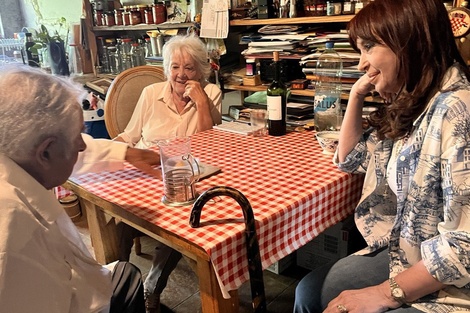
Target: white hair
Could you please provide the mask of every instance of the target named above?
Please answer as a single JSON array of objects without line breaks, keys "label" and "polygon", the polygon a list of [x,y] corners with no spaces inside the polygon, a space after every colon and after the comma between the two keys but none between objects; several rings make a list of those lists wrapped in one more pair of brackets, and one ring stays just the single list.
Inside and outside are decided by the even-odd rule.
[{"label": "white hair", "polygon": [[166,78],[170,77],[170,70],[172,57],[175,52],[186,52],[192,57],[195,62],[196,70],[197,73],[201,74],[201,83],[207,80],[210,75],[210,67],[206,45],[200,38],[193,34],[187,35],[177,35],[168,40],[163,47],[162,53],[163,61],[163,67]]},{"label": "white hair", "polygon": [[0,129],[0,153],[4,154],[13,159],[30,155],[41,141],[49,136],[55,136],[65,139],[65,144],[71,144],[71,134],[82,113],[80,103],[84,96],[85,90],[68,78],[54,76],[39,69],[23,65],[7,65],[0,68],[0,114],[1,118]]}]

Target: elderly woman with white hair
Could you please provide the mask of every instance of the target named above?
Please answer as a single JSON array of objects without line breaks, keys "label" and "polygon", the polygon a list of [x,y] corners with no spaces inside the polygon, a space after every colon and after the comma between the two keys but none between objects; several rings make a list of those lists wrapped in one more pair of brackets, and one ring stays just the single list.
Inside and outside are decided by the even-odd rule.
[{"label": "elderly woman with white hair", "polygon": [[221,110],[222,92],[215,84],[211,84],[207,80],[210,74],[210,66],[206,46],[199,38],[193,35],[179,36],[173,36],[163,47],[163,67],[167,81],[153,84],[144,88],[131,118],[123,133],[119,134],[115,139],[126,142],[131,146],[139,148],[146,148],[151,146],[153,141],[180,136],[188,136],[201,131],[211,129],[213,125],[221,124]]},{"label": "elderly woman with white hair", "polygon": [[[178,35],[171,38],[163,47],[163,63],[164,71],[167,81],[153,84],[144,88],[131,118],[123,133],[118,135],[115,140],[127,142],[131,147],[144,148],[152,146],[155,141],[189,135],[209,129],[214,125],[221,123],[221,107],[222,93],[218,86],[207,81],[210,74],[210,66],[206,46],[199,38],[193,35]],[[181,253],[161,243],[157,243],[152,266],[144,284],[147,313],[160,312],[160,295],[166,286],[169,276],[181,258]],[[120,253],[121,259],[128,259],[132,246],[132,238],[141,234],[123,223],[119,223],[118,227],[122,235],[120,239]]]}]

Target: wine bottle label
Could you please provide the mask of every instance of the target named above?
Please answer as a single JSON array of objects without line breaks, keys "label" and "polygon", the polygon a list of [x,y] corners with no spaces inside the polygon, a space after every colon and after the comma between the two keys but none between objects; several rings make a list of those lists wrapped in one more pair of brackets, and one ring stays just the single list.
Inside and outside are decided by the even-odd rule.
[{"label": "wine bottle label", "polygon": [[267,96],[267,100],[268,118],[270,120],[282,120],[282,97],[280,96]]}]

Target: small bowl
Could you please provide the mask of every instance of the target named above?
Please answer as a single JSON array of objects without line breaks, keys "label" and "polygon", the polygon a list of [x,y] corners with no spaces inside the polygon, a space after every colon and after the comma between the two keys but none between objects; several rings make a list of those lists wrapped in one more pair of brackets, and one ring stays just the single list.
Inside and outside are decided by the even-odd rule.
[{"label": "small bowl", "polygon": [[316,133],[316,137],[319,143],[323,150],[324,155],[325,154],[334,154],[338,145],[339,139],[339,131],[323,131]]}]

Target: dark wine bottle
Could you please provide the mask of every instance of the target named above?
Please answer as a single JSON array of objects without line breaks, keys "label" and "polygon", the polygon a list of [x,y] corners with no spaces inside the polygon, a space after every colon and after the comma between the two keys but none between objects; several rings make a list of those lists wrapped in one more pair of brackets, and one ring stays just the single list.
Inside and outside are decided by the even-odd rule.
[{"label": "dark wine bottle", "polygon": [[281,136],[286,134],[286,127],[287,105],[287,88],[283,82],[280,79],[281,74],[280,71],[279,52],[273,52],[273,56],[274,78],[267,90],[267,98],[268,120],[268,129],[269,135],[276,136]]},{"label": "dark wine bottle", "polygon": [[26,33],[25,52],[26,52],[28,64],[33,67],[40,67],[39,56],[36,48],[34,47],[36,43],[34,42],[32,37],[32,33]]}]

